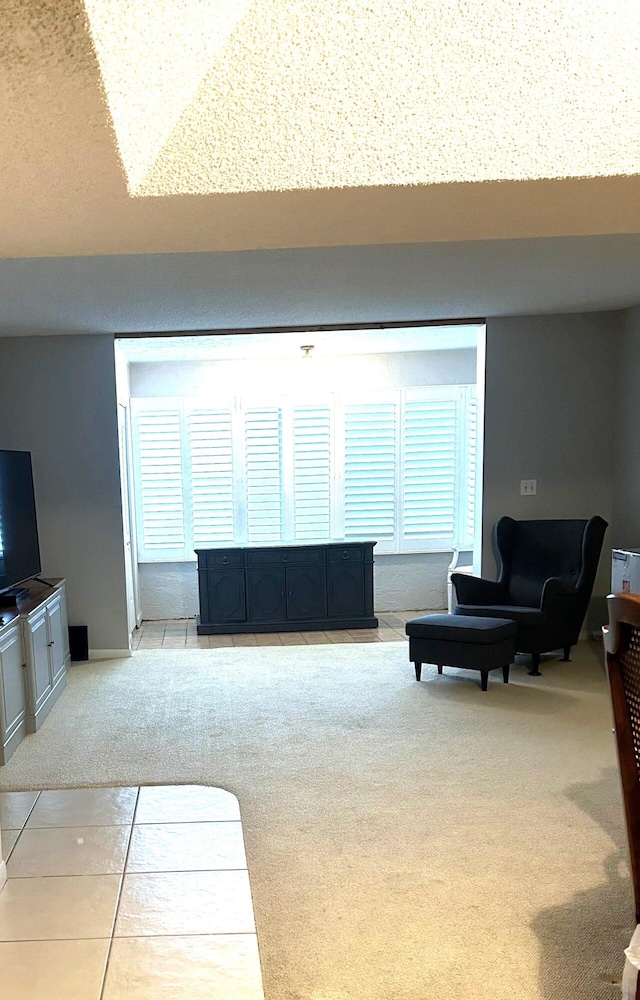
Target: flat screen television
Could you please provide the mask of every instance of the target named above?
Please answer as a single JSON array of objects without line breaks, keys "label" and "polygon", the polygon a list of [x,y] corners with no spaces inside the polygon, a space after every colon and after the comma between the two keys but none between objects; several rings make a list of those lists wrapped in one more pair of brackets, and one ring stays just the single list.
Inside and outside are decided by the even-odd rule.
[{"label": "flat screen television", "polygon": [[0,594],[5,592],[37,576],[41,570],[32,469],[30,452],[0,450]]}]

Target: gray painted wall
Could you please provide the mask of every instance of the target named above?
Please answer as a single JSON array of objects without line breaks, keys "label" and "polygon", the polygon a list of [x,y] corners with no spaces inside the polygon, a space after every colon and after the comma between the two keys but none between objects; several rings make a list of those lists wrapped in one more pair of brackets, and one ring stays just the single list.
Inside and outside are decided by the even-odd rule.
[{"label": "gray painted wall", "polygon": [[[620,312],[547,316],[533,316],[491,319],[487,321],[486,354],[483,546],[483,575],[496,577],[491,542],[492,527],[503,513],[518,518],[585,517],[600,513],[611,525],[613,512],[613,459],[612,448],[615,371],[623,319]],[[593,595],[606,595],[610,582],[610,554],[612,530],[608,530]],[[538,496],[520,497],[520,479],[538,479]]]},{"label": "gray painted wall", "polygon": [[615,400],[614,460],[615,466],[614,528],[613,543],[616,547],[631,548],[640,548],[640,414],[639,410],[640,392],[640,306],[625,312],[618,361]]},{"label": "gray painted wall", "polygon": [[116,410],[115,365],[112,338],[108,335],[1,338],[2,390],[0,394],[0,448],[32,451],[43,575],[66,577],[69,624],[88,624],[90,649],[128,649],[123,543]]},{"label": "gray painted wall", "polygon": [[[484,485],[484,573],[494,575],[489,539],[494,521],[505,512],[517,517],[587,516],[597,511],[610,521],[614,504],[614,396],[617,349],[621,347],[618,389],[620,449],[616,465],[616,544],[640,545],[637,486],[640,480],[640,433],[634,427],[640,359],[640,312],[635,310],[625,318],[619,313],[581,314],[492,319],[487,324],[487,395]],[[92,648],[124,648],[127,644],[124,568],[117,441],[115,371],[110,335],[2,338],[3,390],[0,399],[0,446],[33,451],[44,572],[67,577],[71,623],[89,623]],[[608,591],[610,539],[606,543],[596,590],[601,595]],[[518,486],[522,478],[538,478],[539,496],[521,499]]]}]

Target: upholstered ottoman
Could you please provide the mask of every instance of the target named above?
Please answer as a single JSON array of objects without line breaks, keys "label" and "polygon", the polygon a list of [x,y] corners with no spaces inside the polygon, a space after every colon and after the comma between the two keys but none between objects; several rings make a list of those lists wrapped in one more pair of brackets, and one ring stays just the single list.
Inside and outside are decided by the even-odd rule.
[{"label": "upholstered ottoman", "polygon": [[438,673],[442,673],[443,665],[480,671],[482,691],[487,691],[488,672],[502,667],[504,683],[508,683],[510,666],[516,653],[516,622],[507,619],[478,617],[444,614],[433,614],[406,621],[406,632],[409,637],[409,659],[415,665],[416,680],[420,681],[422,663],[437,664]]}]

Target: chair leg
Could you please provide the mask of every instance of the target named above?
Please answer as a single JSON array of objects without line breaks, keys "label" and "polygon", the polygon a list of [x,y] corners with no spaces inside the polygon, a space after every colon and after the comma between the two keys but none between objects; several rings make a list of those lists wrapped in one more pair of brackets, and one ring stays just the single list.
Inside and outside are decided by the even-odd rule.
[{"label": "chair leg", "polygon": [[437,666],[438,674],[442,674],[443,672],[443,666],[442,664],[438,664]]},{"label": "chair leg", "polygon": [[571,646],[565,646],[564,649],[564,655],[561,659],[562,662],[571,662],[570,652],[571,650]]},{"label": "chair leg", "polygon": [[532,653],[531,656],[531,669],[529,672],[529,676],[540,676],[539,666],[540,660],[540,653]]},{"label": "chair leg", "polygon": [[418,662],[414,663],[415,670],[416,680],[419,681],[421,680],[421,672],[422,664]]},{"label": "chair leg", "polygon": [[507,665],[502,667],[503,675],[503,680],[505,684],[508,684],[509,680],[510,665]]},{"label": "chair leg", "polygon": [[488,685],[488,671],[481,671],[481,687],[482,691],[487,691]]}]

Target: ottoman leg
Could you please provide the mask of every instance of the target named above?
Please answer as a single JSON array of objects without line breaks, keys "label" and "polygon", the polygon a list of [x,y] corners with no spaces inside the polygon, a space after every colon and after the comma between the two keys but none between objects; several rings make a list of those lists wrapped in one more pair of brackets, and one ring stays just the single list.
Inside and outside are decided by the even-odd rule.
[{"label": "ottoman leg", "polygon": [[531,656],[531,669],[529,672],[529,676],[540,676],[539,666],[540,660],[540,653],[532,653]]},{"label": "ottoman leg", "polygon": [[571,650],[571,646],[565,646],[563,649],[564,656],[561,658],[563,662],[571,662],[571,655],[570,657]]},{"label": "ottoman leg", "polygon": [[422,664],[418,662],[414,663],[416,679],[418,681],[422,680],[421,679],[421,670]]},{"label": "ottoman leg", "polygon": [[482,691],[487,691],[488,683],[488,671],[481,671],[481,687]]},{"label": "ottoman leg", "polygon": [[443,672],[443,666],[442,664],[438,664],[437,666],[438,674],[442,674]]},{"label": "ottoman leg", "polygon": [[503,675],[503,679],[505,684],[508,684],[509,680],[510,665],[507,665],[502,667]]}]

